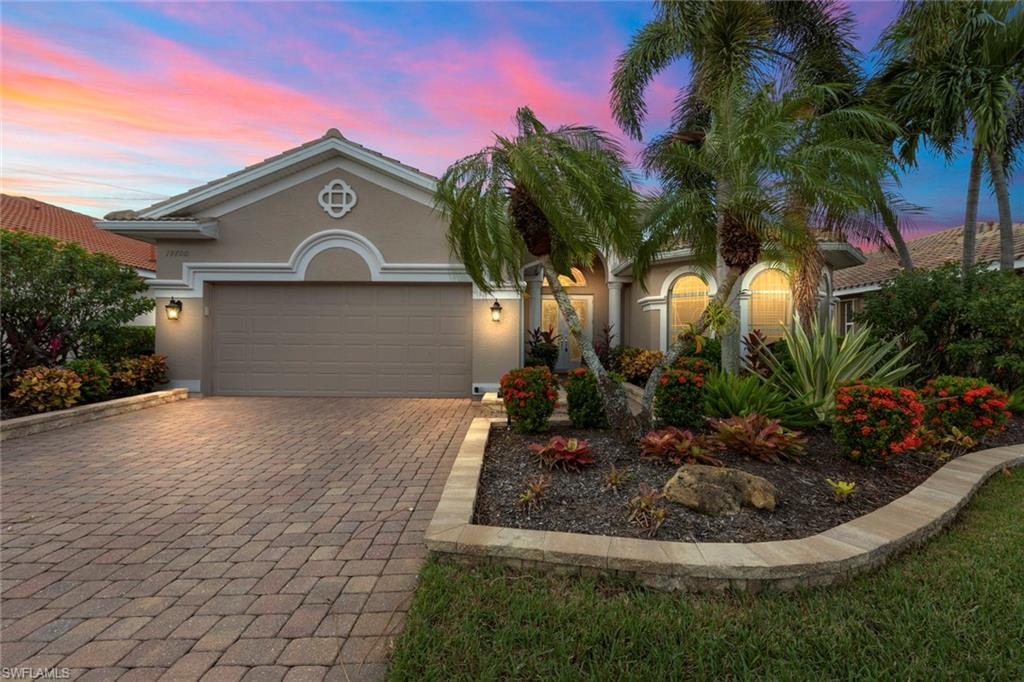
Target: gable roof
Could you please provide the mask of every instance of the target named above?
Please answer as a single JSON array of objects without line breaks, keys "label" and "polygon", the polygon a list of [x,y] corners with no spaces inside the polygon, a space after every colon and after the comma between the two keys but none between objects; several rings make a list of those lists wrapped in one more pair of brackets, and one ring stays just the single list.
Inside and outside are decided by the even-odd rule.
[{"label": "gable roof", "polygon": [[156,271],[155,252],[151,245],[137,240],[117,235],[98,229],[92,217],[31,198],[2,194],[0,198],[0,229],[28,232],[52,238],[60,241],[77,243],[90,252],[107,254],[126,266],[149,271]]},{"label": "gable roof", "polygon": [[[963,229],[961,225],[906,241],[915,268],[933,269],[951,261],[960,262],[962,257]],[[862,265],[836,272],[834,278],[834,290],[840,294],[844,290],[878,286],[896,276],[901,269],[897,256],[893,253],[877,251],[867,255],[867,262]],[[979,224],[977,228],[976,245],[976,262],[980,264],[998,262],[1000,249],[998,224]],[[1018,260],[1024,258],[1024,223],[1015,223],[1014,228],[1014,257]]]},{"label": "gable roof", "polygon": [[123,211],[109,214],[109,219],[161,219],[188,216],[194,212],[270,183],[286,175],[317,164],[332,157],[344,157],[361,163],[428,194],[432,194],[438,179],[432,175],[347,139],[337,129],[331,128],[322,136],[259,162],[161,201],[128,216]]}]

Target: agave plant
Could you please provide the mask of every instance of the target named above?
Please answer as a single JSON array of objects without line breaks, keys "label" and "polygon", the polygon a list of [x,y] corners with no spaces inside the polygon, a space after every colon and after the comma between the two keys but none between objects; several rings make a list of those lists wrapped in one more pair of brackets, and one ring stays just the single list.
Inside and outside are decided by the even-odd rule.
[{"label": "agave plant", "polygon": [[873,340],[869,326],[859,329],[840,337],[830,325],[824,329],[814,328],[809,336],[800,326],[785,331],[785,340],[791,357],[788,363],[781,362],[769,349],[764,359],[772,371],[770,378],[765,379],[812,409],[819,420],[824,421],[834,409],[836,389],[849,382],[896,383],[914,369],[915,365],[902,362],[911,347],[899,351],[894,340],[886,342]]}]

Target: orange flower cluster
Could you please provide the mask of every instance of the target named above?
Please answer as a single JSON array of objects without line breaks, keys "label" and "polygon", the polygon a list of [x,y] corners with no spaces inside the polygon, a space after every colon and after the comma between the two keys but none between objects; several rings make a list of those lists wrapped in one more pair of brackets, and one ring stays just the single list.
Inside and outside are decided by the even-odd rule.
[{"label": "orange flower cluster", "polygon": [[856,384],[839,388],[836,393],[836,406],[832,425],[834,438],[846,455],[854,460],[867,463],[879,459],[886,460],[890,454],[898,454],[921,447],[922,442],[921,431],[924,415],[924,407],[915,392],[908,388],[898,388],[866,384]]},{"label": "orange flower cluster", "polygon": [[655,405],[656,415],[663,424],[680,428],[700,428],[704,423],[703,389],[704,375],[681,369],[671,369],[665,371],[660,379],[655,395]]},{"label": "orange flower cluster", "polygon": [[953,432],[954,427],[976,440],[988,435],[997,433],[1003,429],[1010,414],[1006,409],[1008,397],[1004,392],[980,379],[968,377],[941,376],[929,381],[921,394],[929,404],[926,415],[926,422],[941,437]]},{"label": "orange flower cluster", "polygon": [[507,413],[514,426],[522,432],[530,432],[546,430],[550,418],[554,411],[558,396],[557,383],[547,366],[535,366],[510,370],[500,380],[500,393]]}]

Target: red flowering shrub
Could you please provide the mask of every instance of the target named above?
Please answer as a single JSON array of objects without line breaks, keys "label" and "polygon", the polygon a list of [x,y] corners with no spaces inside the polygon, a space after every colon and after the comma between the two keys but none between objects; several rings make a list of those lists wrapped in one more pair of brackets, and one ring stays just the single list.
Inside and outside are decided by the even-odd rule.
[{"label": "red flowering shrub", "polygon": [[920,431],[922,424],[924,407],[912,389],[865,384],[855,384],[839,388],[836,392],[836,405],[832,419],[833,437],[845,455],[856,462],[869,463],[877,459],[886,460],[890,454],[898,454],[919,447],[922,442]]},{"label": "red flowering shrub", "polygon": [[699,428],[704,422],[703,391],[704,375],[680,369],[672,369],[664,372],[655,393],[655,414],[664,425],[682,428]]},{"label": "red flowering shrub", "polygon": [[502,377],[500,383],[500,392],[508,417],[518,432],[534,432],[546,430],[551,416],[556,406],[558,390],[557,383],[547,366],[535,366],[511,370]]},{"label": "red flowering shrub", "polygon": [[593,464],[595,460],[591,456],[588,441],[574,438],[567,438],[560,436],[554,436],[544,444],[532,444],[528,447],[537,455],[542,464],[550,468],[560,466],[564,468],[577,470],[579,466]]},{"label": "red flowering shrub", "polygon": [[677,359],[673,366],[674,369],[683,369],[691,372],[697,374],[705,375],[717,369],[715,365],[708,361],[702,358],[686,356],[682,356]]},{"label": "red flowering shrub", "polygon": [[986,435],[997,433],[1004,429],[1010,414],[1007,410],[1008,397],[1006,393],[978,378],[950,376],[940,376],[929,381],[920,394],[926,406],[925,424],[940,437],[952,434],[954,427],[976,441]]}]

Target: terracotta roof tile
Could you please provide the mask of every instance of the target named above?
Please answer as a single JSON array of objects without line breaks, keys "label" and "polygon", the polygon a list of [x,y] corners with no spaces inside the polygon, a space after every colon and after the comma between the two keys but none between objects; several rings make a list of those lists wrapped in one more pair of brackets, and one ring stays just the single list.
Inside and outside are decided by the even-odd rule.
[{"label": "terracotta roof tile", "polygon": [[[915,267],[931,269],[950,261],[961,262],[963,226],[958,226],[906,241]],[[836,291],[883,283],[894,277],[901,270],[896,254],[877,251],[867,254],[866,264],[835,272],[834,286]],[[978,263],[989,263],[999,261],[999,225],[979,224],[976,243],[976,259]],[[1024,258],[1024,223],[1014,223],[1014,259]]]},{"label": "terracotta roof tile", "polygon": [[156,271],[155,252],[151,244],[98,229],[92,217],[27,197],[20,197],[3,194],[0,198],[0,228],[28,232],[67,242],[74,242],[91,252],[110,255],[123,264],[135,268]]}]

